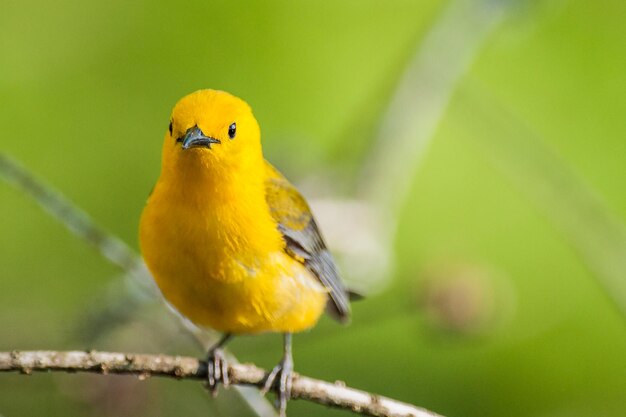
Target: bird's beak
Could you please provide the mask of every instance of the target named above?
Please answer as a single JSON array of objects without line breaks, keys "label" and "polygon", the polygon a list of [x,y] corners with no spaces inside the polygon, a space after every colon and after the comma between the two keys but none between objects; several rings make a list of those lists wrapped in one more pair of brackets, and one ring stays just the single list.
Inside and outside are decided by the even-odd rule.
[{"label": "bird's beak", "polygon": [[182,141],[182,149],[185,150],[192,148],[199,147],[205,147],[210,149],[212,143],[218,144],[222,142],[217,139],[207,136],[196,126],[188,129],[184,137],[178,140]]}]

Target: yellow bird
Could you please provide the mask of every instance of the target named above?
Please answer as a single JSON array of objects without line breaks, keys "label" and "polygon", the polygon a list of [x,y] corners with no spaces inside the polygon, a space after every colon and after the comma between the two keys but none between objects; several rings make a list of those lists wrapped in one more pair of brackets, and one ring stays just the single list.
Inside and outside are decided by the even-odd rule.
[{"label": "yellow bird", "polygon": [[201,90],[185,96],[174,106],[162,150],[162,163],[160,176],[142,214],[140,225],[140,245],[146,263],[166,300],[179,312],[199,327],[208,327],[224,333],[222,339],[208,351],[209,386],[214,393],[219,382],[228,383],[226,365],[221,348],[234,335],[267,332],[280,332],[284,334],[283,358],[267,377],[263,393],[273,387],[276,377],[280,412],[284,415],[289,397],[293,364],[291,349],[291,334],[314,327],[324,310],[340,321],[345,322],[350,316],[349,297],[306,201],[292,184],[263,157],[258,123],[246,102],[226,92],[213,90]]}]

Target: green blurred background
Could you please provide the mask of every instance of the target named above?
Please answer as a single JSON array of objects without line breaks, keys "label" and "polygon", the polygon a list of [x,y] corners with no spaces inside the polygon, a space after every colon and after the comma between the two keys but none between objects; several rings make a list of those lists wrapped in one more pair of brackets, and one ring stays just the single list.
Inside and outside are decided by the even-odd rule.
[{"label": "green blurred background", "polygon": [[[432,100],[442,117],[432,116],[434,131],[406,169],[406,175],[387,184],[389,196],[399,187],[409,190],[400,207],[391,209],[361,190],[373,181],[364,167],[386,147],[403,149],[381,126],[409,126],[412,119],[396,121],[386,108],[398,93],[421,99],[423,90],[398,92],[398,83],[415,54],[443,57],[460,52],[441,44],[431,52],[422,50],[456,1],[268,1],[111,2],[2,0],[0,18],[0,148],[81,207],[98,223],[136,249],[138,217],[158,173],[161,142],[173,104],[183,95],[206,86],[229,91],[248,100],[261,124],[266,157],[282,169],[312,201],[361,201],[367,207],[383,207],[380,221],[389,229],[379,251],[389,251],[396,265],[380,283],[348,273],[346,281],[372,294],[355,305],[352,324],[344,329],[325,317],[313,331],[295,337],[296,370],[304,374],[353,386],[423,406],[447,416],[624,416],[626,408],[625,244],[626,196],[626,3],[619,1],[468,1],[464,7],[486,11],[486,21],[496,22],[472,48],[468,67],[446,85],[425,78],[420,85],[450,91],[451,102]],[[14,188],[0,182],[0,349],[87,349],[204,355],[158,300],[147,302],[129,318],[87,339],[83,323],[112,298],[125,296],[120,271]],[[0,416],[155,416],[254,415],[231,389],[213,401],[197,383],[79,375],[21,375],[0,374]],[[280,357],[279,335],[237,338],[230,346],[239,359],[270,368]],[[348,414],[301,401],[291,401],[289,416]],[[447,27],[452,45],[462,45],[469,33],[461,20]],[[338,252],[345,271],[350,271],[349,258]],[[499,18],[489,18],[489,10],[499,10]],[[390,159],[380,162],[389,166],[402,165]]]}]

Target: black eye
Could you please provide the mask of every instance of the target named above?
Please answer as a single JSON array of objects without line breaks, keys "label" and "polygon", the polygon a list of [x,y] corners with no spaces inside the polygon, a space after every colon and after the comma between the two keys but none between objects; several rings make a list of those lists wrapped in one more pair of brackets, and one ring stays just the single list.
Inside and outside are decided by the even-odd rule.
[{"label": "black eye", "polygon": [[173,132],[173,125],[171,121],[170,120],[169,127],[169,132],[171,136]]},{"label": "black eye", "polygon": [[234,122],[229,126],[228,133],[230,139],[234,139],[234,138],[236,134],[236,123]]}]

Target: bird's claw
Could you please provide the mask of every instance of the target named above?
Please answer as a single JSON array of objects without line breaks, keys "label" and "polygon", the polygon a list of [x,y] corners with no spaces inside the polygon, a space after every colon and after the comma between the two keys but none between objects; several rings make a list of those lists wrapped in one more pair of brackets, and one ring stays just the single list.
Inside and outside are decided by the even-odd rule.
[{"label": "bird's claw", "polygon": [[226,387],[229,387],[228,364],[222,349],[218,348],[209,351],[207,359],[207,377],[206,386],[214,397],[217,395],[217,389],[220,382]]},{"label": "bird's claw", "polygon": [[273,368],[266,378],[261,394],[264,395],[275,385],[276,385],[277,397],[277,407],[279,411],[279,415],[282,417],[286,417],[286,408],[288,400],[291,398],[291,393],[293,373],[293,362],[290,357],[288,358],[283,358],[280,363]]}]

